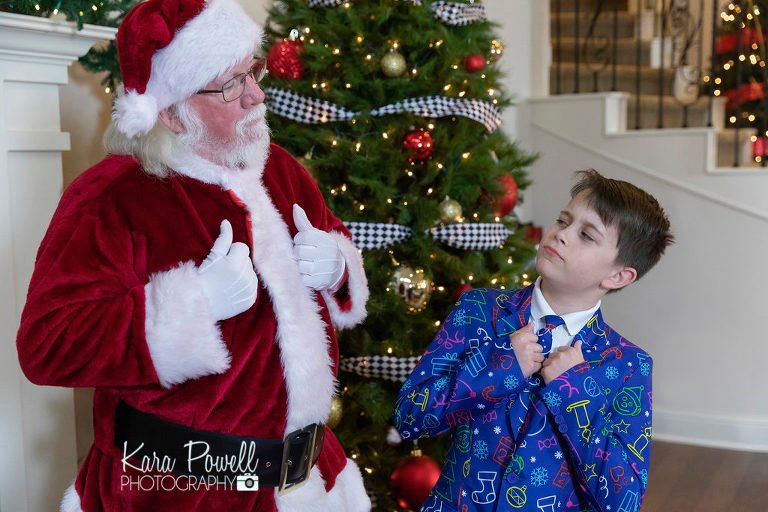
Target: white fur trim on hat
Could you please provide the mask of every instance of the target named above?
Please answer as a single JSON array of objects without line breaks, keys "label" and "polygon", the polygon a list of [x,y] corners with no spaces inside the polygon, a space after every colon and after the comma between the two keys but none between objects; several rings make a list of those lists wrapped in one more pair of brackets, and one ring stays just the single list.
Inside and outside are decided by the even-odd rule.
[{"label": "white fur trim on hat", "polygon": [[351,240],[341,233],[331,232],[330,234],[335,238],[346,262],[348,277],[347,285],[351,301],[351,308],[346,311],[341,309],[330,291],[324,289],[321,293],[327,304],[334,326],[339,329],[343,329],[355,326],[364,320],[367,314],[366,305],[369,295],[369,289],[367,283],[367,278],[364,270],[362,256]]},{"label": "white fur trim on hat", "polygon": [[203,294],[194,262],[188,261],[168,271],[153,274],[145,287],[146,306],[145,335],[152,360],[161,385],[167,388],[175,384],[211,374],[221,374],[230,367],[230,355],[220,333],[219,327],[211,316],[207,301]]},{"label": "white fur trim on hat", "polygon": [[73,484],[66,489],[63,496],[60,506],[60,512],[82,512],[81,501],[73,482]]},{"label": "white fur trim on hat", "polygon": [[189,20],[175,35],[170,43],[152,56],[151,72],[144,94],[128,91],[116,100],[113,112],[113,119],[118,130],[130,137],[147,133],[157,121],[158,113],[168,107],[190,97],[213,80],[230,70],[261,46],[264,30],[248,16],[236,0],[210,0],[199,15]]}]

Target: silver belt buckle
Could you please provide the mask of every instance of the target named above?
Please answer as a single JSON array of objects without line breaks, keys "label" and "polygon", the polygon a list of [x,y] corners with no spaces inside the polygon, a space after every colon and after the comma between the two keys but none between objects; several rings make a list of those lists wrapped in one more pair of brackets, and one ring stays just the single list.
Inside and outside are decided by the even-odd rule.
[{"label": "silver belt buckle", "polygon": [[[286,435],[284,442],[283,453],[280,476],[280,483],[277,494],[281,496],[302,486],[307,482],[314,462],[316,451],[318,449],[317,442],[319,429],[325,426],[315,423]],[[301,458],[306,461],[306,470],[299,481],[288,483],[288,472],[289,466],[292,462],[289,457],[291,442],[294,439],[305,433],[309,433],[311,439],[307,442],[308,452]]]}]

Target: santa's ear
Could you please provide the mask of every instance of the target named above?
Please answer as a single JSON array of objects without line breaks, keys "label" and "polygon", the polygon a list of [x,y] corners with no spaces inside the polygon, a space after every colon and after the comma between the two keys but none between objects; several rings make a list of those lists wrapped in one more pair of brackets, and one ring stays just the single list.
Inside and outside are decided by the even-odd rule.
[{"label": "santa's ear", "polygon": [[167,108],[160,111],[158,115],[159,119],[169,130],[175,134],[179,134],[185,131],[185,128],[178,116],[174,107],[172,106]]}]

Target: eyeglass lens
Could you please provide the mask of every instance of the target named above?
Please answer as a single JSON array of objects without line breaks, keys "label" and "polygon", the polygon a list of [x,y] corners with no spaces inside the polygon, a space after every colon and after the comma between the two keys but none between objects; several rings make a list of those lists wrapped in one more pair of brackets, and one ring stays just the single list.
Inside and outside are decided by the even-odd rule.
[{"label": "eyeglass lens", "polygon": [[261,58],[257,60],[248,72],[236,76],[223,85],[222,92],[225,101],[229,102],[234,101],[240,98],[244,92],[248,74],[250,75],[257,84],[263,79],[267,72],[266,59]]}]

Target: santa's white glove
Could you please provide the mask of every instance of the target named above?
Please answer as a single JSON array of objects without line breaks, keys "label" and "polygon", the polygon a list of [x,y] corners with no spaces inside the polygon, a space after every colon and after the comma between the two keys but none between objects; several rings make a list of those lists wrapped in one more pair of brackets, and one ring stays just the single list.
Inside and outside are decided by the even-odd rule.
[{"label": "santa's white glove", "polygon": [[315,290],[337,289],[344,277],[346,264],[337,242],[333,236],[328,233],[313,227],[308,219],[304,210],[298,205],[294,203],[293,208],[294,223],[298,231],[294,239],[294,258],[297,260],[302,280],[304,285]]},{"label": "santa's white glove", "polygon": [[239,242],[232,244],[233,234],[231,223],[227,220],[222,220],[219,236],[215,241],[209,254],[198,268],[198,276],[202,286],[203,292],[207,299],[212,317],[218,321],[233,317],[247,310],[255,303],[258,289],[258,279],[249,255],[249,249],[246,244]]}]

